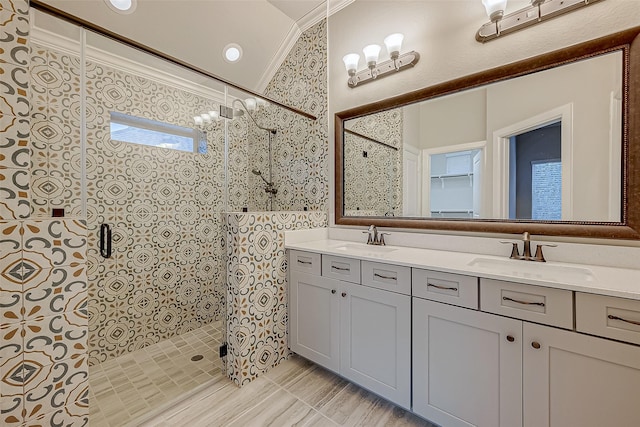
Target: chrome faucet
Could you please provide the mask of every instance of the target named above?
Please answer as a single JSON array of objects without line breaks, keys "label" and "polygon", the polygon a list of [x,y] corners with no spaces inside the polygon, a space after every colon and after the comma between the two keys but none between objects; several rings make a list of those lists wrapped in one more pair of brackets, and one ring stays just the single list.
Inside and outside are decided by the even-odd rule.
[{"label": "chrome faucet", "polygon": [[512,259],[541,262],[546,262],[542,250],[543,246],[554,247],[558,246],[554,244],[538,244],[536,248],[535,255],[532,256],[531,251],[531,240],[529,232],[524,232],[522,236],[523,246],[523,253],[524,254],[520,255],[518,247],[518,242],[505,241],[501,241],[500,243],[507,244],[512,244],[512,250],[510,256],[511,260]]},{"label": "chrome faucet", "polygon": [[367,231],[363,231],[363,233],[368,233],[367,244],[372,245],[386,245],[384,238],[385,235],[389,235],[391,233],[379,233],[375,225],[370,225]]}]

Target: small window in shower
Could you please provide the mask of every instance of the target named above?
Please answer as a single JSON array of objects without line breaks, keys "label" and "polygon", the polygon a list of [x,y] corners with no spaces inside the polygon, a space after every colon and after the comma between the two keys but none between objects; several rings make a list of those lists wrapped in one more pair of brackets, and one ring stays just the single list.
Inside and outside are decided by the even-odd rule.
[{"label": "small window in shower", "polygon": [[137,117],[117,112],[110,112],[110,134],[112,140],[157,147],[162,148],[166,148],[195,153],[206,154],[207,150],[206,137],[206,133],[196,129],[174,125],[149,119]]}]

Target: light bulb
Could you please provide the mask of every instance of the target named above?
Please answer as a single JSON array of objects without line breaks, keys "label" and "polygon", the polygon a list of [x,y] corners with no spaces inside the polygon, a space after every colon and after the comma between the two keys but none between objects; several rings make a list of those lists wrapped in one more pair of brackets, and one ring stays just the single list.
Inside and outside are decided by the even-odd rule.
[{"label": "light bulb", "polygon": [[507,0],[481,0],[491,21],[494,22],[499,21],[503,16],[506,8]]},{"label": "light bulb", "polygon": [[379,55],[381,48],[379,45],[374,44],[368,45],[363,48],[363,52],[368,66],[371,68],[377,63]]},{"label": "light bulb", "polygon": [[360,54],[351,53],[349,54],[348,54],[343,57],[343,61],[346,69],[349,74],[350,75],[355,74],[355,73],[357,69],[360,57]]},{"label": "light bulb", "polygon": [[211,116],[209,114],[205,113],[204,113],[200,115],[204,123],[211,123]]},{"label": "light bulb", "polygon": [[256,110],[257,104],[256,99],[254,98],[248,98],[244,100],[247,110],[252,111]]},{"label": "light bulb", "polygon": [[211,118],[212,120],[217,121],[218,121],[220,117],[218,112],[211,110],[213,111],[209,111],[208,114]]},{"label": "light bulb", "polygon": [[200,116],[196,116],[193,118],[195,123],[197,126],[201,126],[203,123],[203,118]]},{"label": "light bulb", "polygon": [[259,98],[256,99],[257,107],[260,108],[266,108],[268,104],[268,103],[266,100]]},{"label": "light bulb", "polygon": [[385,44],[390,57],[398,56],[401,49],[402,44],[404,36],[400,33],[395,33],[388,36],[383,40]]}]

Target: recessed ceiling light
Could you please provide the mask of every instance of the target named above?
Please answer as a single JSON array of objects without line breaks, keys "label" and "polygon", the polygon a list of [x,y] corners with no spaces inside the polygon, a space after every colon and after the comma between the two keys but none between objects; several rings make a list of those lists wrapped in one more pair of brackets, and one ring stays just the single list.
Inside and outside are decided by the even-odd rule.
[{"label": "recessed ceiling light", "polygon": [[234,43],[229,43],[223,50],[223,56],[226,61],[232,63],[236,62],[240,60],[242,56],[242,48],[238,44]]},{"label": "recessed ceiling light", "polygon": [[137,0],[104,0],[107,5],[114,11],[121,14],[129,14],[134,12],[137,4]]}]

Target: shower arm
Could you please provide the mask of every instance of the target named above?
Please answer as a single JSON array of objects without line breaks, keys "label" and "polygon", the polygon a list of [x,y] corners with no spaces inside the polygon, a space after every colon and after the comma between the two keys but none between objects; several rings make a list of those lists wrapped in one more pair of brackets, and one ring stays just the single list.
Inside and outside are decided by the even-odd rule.
[{"label": "shower arm", "polygon": [[236,103],[240,103],[251,119],[256,126],[260,129],[272,133],[270,134],[274,134],[278,131],[277,130],[272,128],[268,128],[264,127],[257,123],[257,122],[247,107],[244,101],[240,99],[234,99],[232,103],[232,108]]}]

